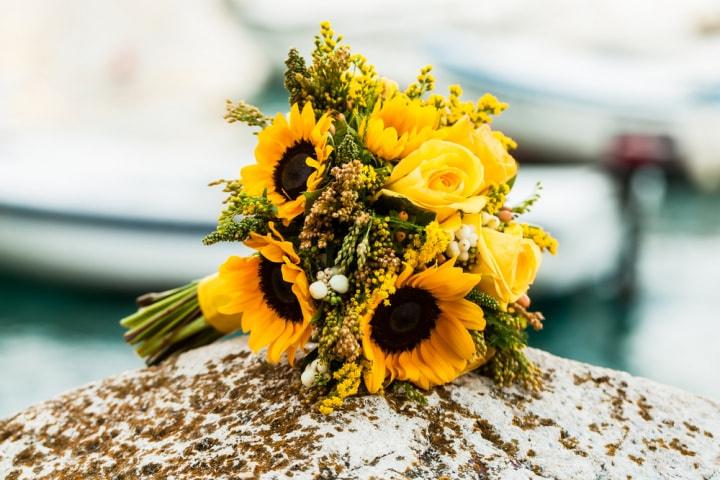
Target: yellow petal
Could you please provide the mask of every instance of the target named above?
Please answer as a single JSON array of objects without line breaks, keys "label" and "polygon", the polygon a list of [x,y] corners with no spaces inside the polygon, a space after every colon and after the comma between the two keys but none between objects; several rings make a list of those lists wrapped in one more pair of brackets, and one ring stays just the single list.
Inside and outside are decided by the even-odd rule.
[{"label": "yellow petal", "polygon": [[443,220],[440,224],[442,229],[447,232],[453,233],[462,227],[462,218],[459,212],[456,212]]},{"label": "yellow petal", "polygon": [[253,326],[251,328],[248,340],[248,344],[252,350],[256,352],[269,344],[279,334],[284,330],[285,322],[278,319],[272,319],[266,324],[258,317],[263,314],[259,311],[258,313],[247,311],[244,316],[252,318],[251,322]]},{"label": "yellow petal", "polygon": [[475,352],[475,346],[471,337],[467,331],[459,322],[441,315],[436,324],[435,330],[445,343],[450,346],[462,359],[470,359]]},{"label": "yellow petal", "polygon": [[260,195],[265,187],[270,181],[271,177],[271,173],[261,166],[256,164],[246,166],[241,169],[241,177],[244,189],[251,195]]},{"label": "yellow petal", "polygon": [[313,108],[310,102],[306,102],[303,108],[301,116],[302,116],[302,138],[309,140],[311,136],[312,131],[315,125],[315,118]]},{"label": "yellow petal", "polygon": [[303,138],[303,126],[302,117],[299,108],[297,104],[293,104],[290,111],[290,117],[289,126],[294,138],[298,139]]},{"label": "yellow petal", "polygon": [[288,362],[291,367],[294,366],[295,357],[297,350],[298,349],[294,347],[289,349],[288,348],[287,354]]},{"label": "yellow petal", "polygon": [[385,360],[383,352],[378,348],[373,348],[373,357],[370,368],[365,372],[364,377],[366,388],[371,393],[377,393],[382,386],[385,378],[386,369],[385,366]]},{"label": "yellow petal", "polygon": [[462,299],[450,302],[440,302],[439,305],[440,308],[446,316],[451,317],[463,324],[466,328],[476,330],[484,330],[485,326],[484,312],[477,304],[465,299]]},{"label": "yellow petal", "polygon": [[466,360],[462,358],[448,345],[445,342],[439,335],[433,334],[430,339],[432,343],[434,350],[440,354],[455,371],[463,371],[467,364]]},{"label": "yellow petal", "polygon": [[433,347],[428,338],[420,343],[419,348],[419,352],[421,357],[429,368],[431,368],[436,377],[440,380],[440,384],[446,383],[453,380],[458,374],[448,363]]},{"label": "yellow petal", "polygon": [[403,372],[401,367],[399,364],[398,353],[394,353],[385,356],[385,365],[386,369],[390,376],[389,381],[391,382],[402,375]]},{"label": "yellow petal", "polygon": [[242,312],[237,310],[232,310],[229,314],[220,312],[218,308],[230,301],[232,297],[226,285],[225,279],[216,274],[202,280],[199,284],[197,294],[198,302],[202,313],[206,321],[218,331],[224,333],[231,333],[242,328]]},{"label": "yellow petal", "polygon": [[290,345],[289,339],[290,339],[294,331],[291,322],[285,322],[284,329],[276,339],[272,341],[268,349],[267,356],[268,361],[273,364],[278,363],[282,354]]},{"label": "yellow petal", "polygon": [[402,369],[399,373],[398,379],[403,380],[415,381],[420,377],[420,372],[418,368],[413,364],[410,353],[409,351],[404,351],[398,354],[398,363]]},{"label": "yellow petal", "polygon": [[451,301],[464,298],[481,279],[480,275],[467,273],[458,267],[454,267],[454,259],[451,259],[436,267],[429,268],[424,271],[409,278],[407,284],[413,287],[424,289],[428,291],[437,299],[441,301]]},{"label": "yellow petal", "polygon": [[419,375],[415,382],[417,385],[426,390],[430,388],[430,386],[437,385],[442,383],[441,379],[437,377],[433,370],[426,364],[420,355],[419,346],[410,351],[411,362],[419,371]]}]

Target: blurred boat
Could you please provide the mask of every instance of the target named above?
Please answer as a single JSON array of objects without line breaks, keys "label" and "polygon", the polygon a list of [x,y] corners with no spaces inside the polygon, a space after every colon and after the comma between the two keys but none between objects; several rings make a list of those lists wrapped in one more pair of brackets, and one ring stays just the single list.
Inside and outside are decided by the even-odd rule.
[{"label": "blurred boat", "polygon": [[[510,23],[510,12],[485,30],[467,22],[462,26],[448,26],[428,41],[427,45],[438,65],[474,94],[489,91],[513,105],[497,122],[497,126],[510,132],[527,148],[544,153],[543,157],[594,162],[611,154],[618,137],[633,137],[671,143],[672,157],[661,151],[657,157],[644,159],[672,169],[677,161],[697,186],[710,190],[720,188],[720,142],[717,136],[706,134],[720,127],[720,73],[716,59],[720,57],[720,8],[717,3],[702,1],[675,3],[604,1],[589,8],[582,3],[553,0],[549,4],[531,5],[514,13]],[[563,10],[562,21],[555,15]],[[458,48],[462,44],[473,48]]]},{"label": "blurred boat", "polygon": [[614,181],[601,170],[589,165],[521,165],[511,196],[508,203],[512,205],[531,195],[538,181],[542,186],[541,197],[528,214],[522,217],[523,221],[541,226],[558,239],[559,247],[557,255],[544,254],[542,266],[537,279],[531,290],[531,295],[539,297],[567,295],[587,287],[612,284],[618,280],[635,259],[625,264],[630,245],[621,213],[620,199]]},{"label": "blurred boat", "polygon": [[243,248],[236,246],[202,246],[201,238],[213,229],[224,198],[220,188],[208,188],[206,183],[221,177],[236,177],[241,164],[252,160],[251,148],[239,148],[232,142],[217,140],[144,142],[58,132],[56,136],[31,134],[24,138],[17,136],[3,145],[0,173],[0,267],[40,277],[85,285],[135,290],[175,285],[212,273],[230,253],[243,253]]},{"label": "blurred boat", "polygon": [[[373,60],[381,74],[397,79],[401,85],[412,81],[421,65],[435,63],[439,88],[455,81],[464,84],[467,99],[488,90],[513,107],[498,120],[498,126],[508,131],[525,146],[551,159],[592,162],[605,157],[618,135],[670,139],[680,164],[696,185],[709,190],[720,188],[720,139],[706,133],[720,128],[720,73],[716,59],[720,57],[720,4],[711,0],[689,0],[685,2],[631,2],[612,0],[587,4],[570,0],[483,2],[460,0],[426,2],[421,8],[406,0],[388,1],[374,0],[356,3],[339,11],[331,0],[311,0],[296,4],[275,0],[259,3],[246,0],[232,0],[244,25],[262,41],[266,53],[276,65],[286,54],[288,45],[307,47],[307,36],[316,33],[319,20],[329,19],[355,49]],[[667,158],[649,159],[665,166]]]},{"label": "blurred boat", "polygon": [[69,4],[43,0],[6,0],[0,20],[0,240],[0,268],[16,270],[39,277],[87,285],[136,290],[174,285],[211,273],[234,248],[202,247],[201,238],[213,229],[224,195],[217,189],[204,188],[212,179],[237,177],[241,165],[252,160],[252,134],[245,129],[224,123],[225,99],[251,95],[265,80],[268,71],[251,39],[234,23],[223,0],[203,2],[161,0],[151,3],[129,0],[121,5],[109,0],[83,0]]}]

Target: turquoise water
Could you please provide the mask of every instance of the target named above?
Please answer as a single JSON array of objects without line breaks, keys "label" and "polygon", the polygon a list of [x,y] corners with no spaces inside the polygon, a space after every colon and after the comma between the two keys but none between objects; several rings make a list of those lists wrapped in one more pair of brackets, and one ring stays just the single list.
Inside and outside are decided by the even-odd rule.
[{"label": "turquoise water", "polygon": [[122,330],[116,321],[133,310],[133,295],[107,293],[66,288],[60,285],[5,274],[0,276],[0,327],[3,333],[0,341],[0,417],[24,407],[90,381],[129,369],[140,367],[142,363],[122,341]]},{"label": "turquoise water", "polygon": [[[720,195],[700,195],[683,184],[671,185],[666,201],[653,216],[646,219],[638,263],[638,290],[636,296],[626,302],[608,296],[603,289],[588,289],[566,297],[540,300],[534,306],[544,311],[547,318],[545,329],[531,335],[531,344],[562,356],[629,371],[720,400],[720,336],[715,334],[718,317],[714,306],[720,276]],[[141,366],[141,362],[122,341],[118,319],[133,311],[136,292],[117,293],[82,290],[14,275],[0,273],[0,385],[0,417],[84,383]]]}]

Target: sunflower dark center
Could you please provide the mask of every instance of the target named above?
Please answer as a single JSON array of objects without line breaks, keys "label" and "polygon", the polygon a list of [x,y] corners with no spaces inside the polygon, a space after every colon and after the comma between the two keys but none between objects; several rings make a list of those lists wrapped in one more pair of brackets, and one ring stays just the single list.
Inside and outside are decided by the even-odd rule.
[{"label": "sunflower dark center", "polygon": [[376,310],[371,322],[371,338],[385,353],[393,353],[411,350],[423,340],[429,338],[435,326],[440,313],[440,310],[434,297],[428,291],[411,287],[402,287],[389,297],[390,305],[381,304]]},{"label": "sunflower dark center", "polygon": [[266,303],[281,317],[285,320],[300,323],[303,321],[302,312],[300,305],[296,297],[292,291],[292,284],[283,280],[281,268],[282,264],[272,262],[261,256],[260,271],[260,286]]},{"label": "sunflower dark center", "polygon": [[277,191],[291,201],[307,190],[306,182],[314,169],[306,164],[306,158],[314,158],[315,154],[315,149],[313,145],[306,141],[300,141],[285,151],[281,159],[276,166],[273,175],[274,183]]}]

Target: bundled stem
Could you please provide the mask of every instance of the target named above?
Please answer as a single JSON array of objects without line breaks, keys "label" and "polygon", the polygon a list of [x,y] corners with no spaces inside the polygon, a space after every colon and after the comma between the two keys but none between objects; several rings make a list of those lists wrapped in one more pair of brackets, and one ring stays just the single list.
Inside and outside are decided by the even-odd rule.
[{"label": "bundled stem", "polygon": [[174,354],[211,343],[224,335],[206,322],[199,305],[197,296],[198,282],[194,281],[184,286],[162,292],[144,294],[137,299],[139,310],[121,320],[120,324],[129,330],[124,335],[125,340],[135,347],[136,351],[145,361],[147,365],[154,365]]}]

